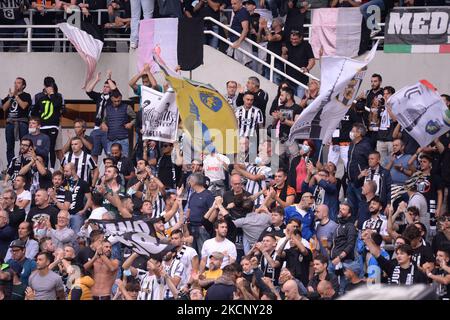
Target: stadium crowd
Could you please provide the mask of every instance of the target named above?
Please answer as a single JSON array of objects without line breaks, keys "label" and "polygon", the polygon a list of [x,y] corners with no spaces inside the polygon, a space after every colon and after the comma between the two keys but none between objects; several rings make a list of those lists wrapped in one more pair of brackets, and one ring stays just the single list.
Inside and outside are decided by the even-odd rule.
[{"label": "stadium crowd", "polygon": [[[120,89],[109,71],[100,91],[94,91],[102,79],[99,73],[86,88],[86,94],[96,105],[95,126],[89,135],[86,120],[75,119],[70,139],[63,142],[61,124],[66,104],[54,78],[44,77],[42,91],[32,96],[26,92],[26,78],[17,77],[1,104],[6,117],[5,137],[8,165],[5,169],[0,200],[0,299],[11,300],[136,300],[170,300],[174,299],[207,300],[334,300],[350,291],[380,283],[389,286],[424,284],[440,299],[450,299],[450,192],[450,132],[445,134],[426,147],[421,147],[397,121],[386,102],[396,90],[378,74],[371,75],[371,87],[361,93],[333,133],[332,141],[288,141],[290,129],[300,114],[318,95],[320,84],[311,79],[306,90],[280,78],[277,96],[269,97],[256,77],[250,77],[244,86],[230,79],[223,94],[233,108],[239,127],[239,154],[230,157],[216,151],[187,157],[188,143],[180,129],[180,139],[173,143],[144,140],[142,136],[142,113],[124,102]],[[251,35],[279,42],[272,48],[308,72],[315,64],[310,45],[302,40],[301,32],[287,20],[272,24],[270,31],[263,20],[252,24]],[[140,254],[104,230],[96,220],[116,221],[121,219],[145,220],[152,225],[153,235],[160,243],[174,246],[167,253],[148,256]],[[168,84],[158,83],[148,65],[128,83],[139,98],[142,85],[164,92]],[[113,23],[133,24],[133,6],[152,2],[130,1],[129,16],[115,17]],[[207,6],[217,13],[222,4],[211,0],[195,6]],[[356,1],[331,1],[331,6],[358,6]],[[275,16],[284,13],[274,0],[269,5]],[[243,22],[255,6],[252,0],[247,2]],[[231,0],[235,14],[243,8],[240,0]],[[122,2],[109,3],[109,13],[122,8]],[[288,5],[288,9],[303,11],[309,4]],[[87,17],[91,6],[85,1],[79,5]],[[287,70],[300,82],[307,82],[303,75]],[[129,146],[130,131],[136,134],[136,145]],[[442,95],[443,102],[450,110],[450,95]]]}]

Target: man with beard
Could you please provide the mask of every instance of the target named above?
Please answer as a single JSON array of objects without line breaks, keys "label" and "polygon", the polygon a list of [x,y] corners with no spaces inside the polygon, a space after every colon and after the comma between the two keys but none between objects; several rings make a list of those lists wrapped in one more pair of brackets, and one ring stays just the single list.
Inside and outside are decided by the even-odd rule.
[{"label": "man with beard", "polygon": [[387,170],[390,170],[392,180],[392,184],[399,184],[401,185],[405,183],[408,178],[412,173],[409,168],[408,163],[411,158],[411,154],[405,154],[405,146],[404,142],[400,139],[395,139],[392,144],[393,152],[390,160],[386,167]]},{"label": "man with beard", "polygon": [[30,191],[26,189],[27,181],[25,176],[21,175],[17,175],[14,180],[13,183],[13,187],[16,194],[16,202],[15,202],[18,207],[22,209],[25,209],[26,214],[28,214],[30,210],[31,204],[32,196]]},{"label": "man with beard", "polygon": [[49,221],[52,227],[55,227],[57,222],[57,217],[59,210],[54,207],[49,205],[49,201],[48,194],[46,189],[39,189],[36,193],[34,198],[35,200],[35,205],[30,211],[27,217],[26,221],[33,222],[33,229],[35,229],[35,236],[40,237],[46,233],[45,229],[47,228],[47,220]]},{"label": "man with beard", "polygon": [[382,205],[379,197],[375,197],[370,200],[369,206],[369,212],[371,216],[368,220],[364,221],[362,226],[362,230],[370,229],[381,235],[384,242],[388,242],[391,241],[391,237],[388,235],[387,228],[387,221],[384,215],[381,215]]},{"label": "man with beard", "polygon": [[72,197],[70,192],[63,187],[64,178],[64,174],[60,171],[55,171],[52,175],[52,187],[47,189],[50,199],[50,203],[54,205],[57,209],[62,210],[69,210],[72,201]]},{"label": "man with beard", "polygon": [[271,109],[270,112],[273,118],[272,126],[276,131],[275,138],[279,138],[281,143],[285,143],[288,139],[290,131],[290,129],[295,122],[302,111],[301,107],[295,103],[293,90],[288,87],[282,89],[280,93],[279,105]]},{"label": "man with beard", "polygon": [[108,240],[103,240],[101,246],[98,246],[96,251],[92,259],[88,261],[85,265],[86,270],[92,270],[93,278],[95,283],[92,289],[93,300],[111,300],[111,290],[116,278],[119,267],[119,260],[111,258],[112,249],[111,244]]},{"label": "man with beard", "polygon": [[[354,252],[357,236],[357,231],[351,219],[352,211],[348,203],[342,203],[340,206],[338,218],[338,226],[333,236],[332,242],[333,244],[331,248],[330,255],[331,263],[329,267],[331,273],[342,269],[342,263],[351,263],[354,259]],[[341,294],[343,292],[346,284],[345,278],[341,276],[340,289]]]},{"label": "man with beard", "polygon": [[178,259],[174,259],[177,253],[175,248],[173,251],[169,251],[164,255],[162,265],[162,269],[168,277],[164,276],[164,300],[173,300],[177,298],[174,293],[168,280],[169,280],[177,290],[180,288],[181,281],[184,277],[184,272],[185,272],[183,263]]},{"label": "man with beard", "polygon": [[429,240],[436,235],[436,218],[440,216],[443,212],[442,208],[443,206],[444,187],[442,179],[440,175],[435,174],[431,172],[432,168],[432,162],[433,160],[431,155],[424,153],[419,157],[420,169],[423,175],[423,181],[420,182],[418,189],[419,193],[420,191],[426,199],[428,207],[429,221],[420,221],[426,225],[428,229],[427,232],[428,240]]},{"label": "man with beard", "polygon": [[105,192],[103,194],[104,198],[103,206],[109,211],[114,213],[114,218],[119,217],[119,212],[118,208],[109,201],[106,197],[106,195],[111,195],[117,194],[120,196],[125,196],[126,192],[124,187],[118,183],[119,170],[116,166],[106,168],[102,181],[105,188]]},{"label": "man with beard", "polygon": [[121,181],[122,185],[126,185],[126,182],[133,178],[135,176],[135,172],[133,164],[129,157],[127,157],[123,156],[122,151],[122,145],[118,143],[113,143],[111,146],[111,154],[120,173],[123,177],[125,181]]},{"label": "man with beard", "polygon": [[183,278],[181,282],[181,287],[187,284],[192,274],[198,274],[199,266],[199,258],[197,252],[193,248],[188,246],[184,244],[183,233],[181,230],[174,230],[171,234],[170,238],[171,244],[175,246],[177,253],[175,259],[180,260],[184,267]]},{"label": "man with beard", "polygon": [[412,257],[413,251],[410,245],[399,245],[395,250],[396,256],[395,260],[388,260],[382,256],[379,247],[376,246],[370,236],[371,232],[367,229],[362,235],[362,237],[371,254],[376,258],[378,263],[382,270],[386,272],[388,276],[388,283],[391,285],[406,285],[408,286],[420,283],[428,284],[428,280],[425,274],[418,268],[416,264],[412,262]]},{"label": "man with beard", "polygon": [[83,150],[83,143],[80,137],[75,137],[71,139],[71,150],[65,154],[64,158],[61,162],[62,167],[67,164],[72,163],[74,164],[77,176],[88,183],[94,188],[96,182],[98,178],[99,173],[97,165],[93,159],[90,154]]},{"label": "man with beard", "polygon": [[[89,184],[85,181],[79,178],[74,163],[69,163],[64,165],[65,189],[69,191],[72,195],[71,204],[69,210],[70,216],[70,227],[77,233],[80,229],[84,222],[86,211],[90,208],[92,200],[92,196],[90,192]],[[86,197],[86,204],[84,201]]]},{"label": "man with beard", "polygon": [[320,254],[314,258],[313,263],[313,269],[314,273],[313,277],[309,281],[307,289],[308,291],[308,295],[312,297],[318,297],[318,285],[321,281],[325,280],[331,282],[334,289],[337,293],[339,290],[339,285],[338,278],[333,274],[328,272],[328,259]]},{"label": "man with beard", "polygon": [[[9,180],[14,181],[16,176],[18,175],[20,170],[26,165],[31,162],[30,150],[33,148],[33,143],[30,139],[26,138],[22,138],[20,142],[20,146],[19,155],[11,159],[8,163],[9,164],[4,179],[3,183],[3,187],[6,187]],[[31,180],[30,174],[28,174],[27,180]]]},{"label": "man with beard", "polygon": [[215,238],[210,239],[205,241],[202,247],[201,251],[201,255],[200,272],[202,273],[205,269],[206,265],[209,265],[209,258],[212,253],[217,251],[223,253],[224,257],[222,265],[222,268],[234,262],[237,257],[237,253],[235,244],[226,238],[228,230],[227,222],[224,220],[217,220],[214,225],[214,229],[216,234]]},{"label": "man with beard", "polygon": [[9,225],[15,229],[16,230],[17,230],[21,222],[25,221],[25,210],[20,208],[15,204],[16,198],[16,194],[13,190],[9,189],[4,191],[2,196],[3,204],[2,206],[5,211],[8,212],[9,216]]},{"label": "man with beard", "polygon": [[49,269],[49,266],[52,258],[49,253],[40,252],[37,256],[36,260],[37,270],[32,273],[29,279],[29,286],[26,290],[26,295],[25,300],[64,300],[65,298],[64,286],[61,277],[57,274]]}]

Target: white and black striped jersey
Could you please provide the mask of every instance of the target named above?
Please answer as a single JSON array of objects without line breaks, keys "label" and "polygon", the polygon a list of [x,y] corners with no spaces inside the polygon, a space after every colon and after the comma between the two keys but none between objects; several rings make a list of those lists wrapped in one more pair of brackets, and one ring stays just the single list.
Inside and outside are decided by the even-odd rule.
[{"label": "white and black striped jersey", "polygon": [[72,152],[67,152],[61,162],[61,166],[70,163],[74,163],[76,168],[77,176],[81,179],[91,184],[91,178],[92,180],[91,172],[97,168],[97,164],[96,163],[91,156],[91,155],[81,150],[79,157]]},{"label": "white and black striped jersey", "polygon": [[[158,194],[156,198],[152,203],[153,212],[152,213],[152,217],[155,218],[161,216],[165,209],[165,203],[163,195],[162,196],[161,192],[158,192]],[[147,189],[145,185],[144,187],[143,192],[144,196],[147,192]]]},{"label": "white and black striped jersey", "polygon": [[[245,188],[246,191],[253,195],[261,191],[267,185],[265,180],[270,178],[273,174],[271,168],[264,166],[258,166],[250,164],[246,166],[246,171],[254,175],[264,175],[266,179],[262,180],[256,181],[249,179],[247,181]],[[261,205],[265,197],[261,194],[255,201],[255,206]]]},{"label": "white and black striped jersey", "polygon": [[[180,277],[180,279],[183,279],[184,271],[184,267],[183,263],[179,260],[177,259],[173,259],[170,265],[164,265],[165,270],[168,275],[170,278],[174,278],[176,276]],[[164,293],[164,297],[165,299],[169,298],[173,298],[173,295],[167,284],[166,284],[164,288],[165,292]],[[181,280],[178,286],[178,289],[180,286]]]},{"label": "white and black striped jersey", "polygon": [[71,193],[70,191],[61,186],[58,188],[56,188],[55,192],[57,201],[58,203],[71,202],[72,202],[72,198]]},{"label": "white and black striped jersey", "polygon": [[245,137],[256,136],[258,127],[263,124],[264,118],[261,110],[253,106],[247,110],[242,106],[235,109],[235,115],[238,122],[239,130],[239,137]]},{"label": "white and black striped jersey", "polygon": [[[177,211],[172,218],[168,221],[165,219],[164,218],[165,223],[164,225],[166,230],[167,230],[175,226],[175,225],[179,220],[179,212]],[[165,217],[167,213],[167,211],[165,210],[159,215]]]},{"label": "white and black striped jersey", "polygon": [[163,279],[158,280],[157,275],[151,275],[146,271],[141,269],[137,269],[137,273],[136,277],[140,282],[140,290],[138,294],[137,300],[163,300],[164,296],[164,286]]}]

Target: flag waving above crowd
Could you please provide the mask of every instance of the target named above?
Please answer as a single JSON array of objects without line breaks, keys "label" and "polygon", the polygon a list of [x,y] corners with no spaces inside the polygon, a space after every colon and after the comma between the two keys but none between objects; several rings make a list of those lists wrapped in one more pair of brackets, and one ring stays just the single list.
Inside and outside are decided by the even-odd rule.
[{"label": "flag waving above crowd", "polygon": [[407,132],[418,142],[420,146],[424,147],[450,130],[450,111],[445,105],[440,95],[432,84],[425,80],[422,80],[411,86],[404,87],[392,96],[388,102],[391,106],[392,110],[398,121]]},{"label": "flag waving above crowd", "polygon": [[103,46],[103,42],[95,38],[91,35],[84,31],[67,23],[59,23],[58,26],[64,34],[70,41],[74,46],[79,54],[85,62],[87,67],[84,88],[92,80],[94,72],[95,72],[96,66],[101,54]]},{"label": "flag waving above crowd", "polygon": [[301,114],[291,129],[289,138],[291,141],[295,139],[319,139],[326,143],[330,142],[333,132],[348,110],[356,96],[360,86],[364,78],[366,67],[374,57],[378,43],[377,42],[367,56],[361,61],[345,57],[331,56],[322,57],[321,64],[321,83],[319,95]]}]

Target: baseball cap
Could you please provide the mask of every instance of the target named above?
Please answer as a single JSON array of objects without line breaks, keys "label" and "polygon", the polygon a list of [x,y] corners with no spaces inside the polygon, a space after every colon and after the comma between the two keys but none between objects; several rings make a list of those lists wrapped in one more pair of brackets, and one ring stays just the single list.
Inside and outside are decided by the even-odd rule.
[{"label": "baseball cap", "polygon": [[357,275],[359,275],[361,271],[361,269],[359,263],[355,261],[353,261],[349,263],[343,263],[344,270],[348,269],[352,271]]},{"label": "baseball cap", "polygon": [[209,258],[213,257],[218,260],[223,260],[224,256],[223,253],[219,252],[215,251],[217,252],[213,252],[209,257]]},{"label": "baseball cap", "polygon": [[14,247],[25,248],[26,245],[24,241],[18,239],[16,240],[15,240],[11,243],[9,247],[12,248]]},{"label": "baseball cap", "polygon": [[256,5],[255,1],[251,0],[246,0],[248,1],[244,1],[243,4],[243,5],[252,4],[250,5],[255,5],[256,7]]}]

